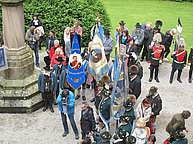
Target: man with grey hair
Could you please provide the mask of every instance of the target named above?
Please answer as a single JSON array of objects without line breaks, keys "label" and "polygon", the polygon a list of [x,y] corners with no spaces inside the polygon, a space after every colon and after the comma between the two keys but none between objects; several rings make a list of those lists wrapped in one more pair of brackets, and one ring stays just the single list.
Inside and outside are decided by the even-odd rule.
[{"label": "man with grey hair", "polygon": [[90,107],[89,106],[88,102],[84,101],[86,102],[82,102],[81,109],[82,109],[81,114],[80,124],[82,133],[82,139],[83,139],[90,133],[88,132],[95,131],[96,126],[95,125],[95,120],[93,112],[93,109]]},{"label": "man with grey hair", "polygon": [[59,40],[54,40],[54,46],[50,49],[49,56],[50,60],[51,60],[53,55],[55,54],[55,50],[58,48],[60,48],[62,51],[62,55],[64,55],[64,51],[63,50],[59,45]]},{"label": "man with grey hair", "polygon": [[141,60],[142,62],[144,59],[145,56],[147,61],[148,50],[149,46],[150,45],[153,38],[153,29],[151,28],[151,24],[149,21],[146,25],[146,29],[144,31],[144,38],[143,42],[144,46],[142,55]]}]

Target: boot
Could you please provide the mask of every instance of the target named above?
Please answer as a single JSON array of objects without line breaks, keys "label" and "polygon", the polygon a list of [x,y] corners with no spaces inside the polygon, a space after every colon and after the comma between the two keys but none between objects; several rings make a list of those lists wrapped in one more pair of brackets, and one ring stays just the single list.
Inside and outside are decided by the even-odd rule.
[{"label": "boot", "polygon": [[46,100],[44,100],[44,106],[43,111],[44,113],[47,109],[48,107],[48,101]]},{"label": "boot", "polygon": [[149,81],[150,83],[153,79],[153,69],[150,69],[150,76]]},{"label": "boot", "polygon": [[189,70],[189,77],[188,82],[191,83],[192,83],[192,70]]},{"label": "boot", "polygon": [[160,83],[158,82],[160,82],[158,78],[158,77],[155,78],[156,82]]},{"label": "boot", "polygon": [[51,112],[54,113],[54,110],[52,106],[52,101],[49,101],[49,107]]},{"label": "boot", "polygon": [[178,70],[178,74],[177,81],[180,81],[178,82],[182,83],[180,76],[181,77],[182,70]]}]

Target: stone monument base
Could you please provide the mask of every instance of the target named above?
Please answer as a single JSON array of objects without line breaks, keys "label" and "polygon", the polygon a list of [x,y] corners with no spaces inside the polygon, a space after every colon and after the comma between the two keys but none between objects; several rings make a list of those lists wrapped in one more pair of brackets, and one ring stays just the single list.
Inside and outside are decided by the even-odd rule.
[{"label": "stone monument base", "polygon": [[43,107],[43,103],[41,94],[38,88],[37,82],[40,72],[38,69],[34,69],[34,71],[32,75],[24,79],[20,80],[7,80],[2,77],[0,77],[0,82],[1,80],[0,87],[0,93],[1,91],[0,100],[0,113],[31,113],[36,110],[37,110],[42,107]]}]

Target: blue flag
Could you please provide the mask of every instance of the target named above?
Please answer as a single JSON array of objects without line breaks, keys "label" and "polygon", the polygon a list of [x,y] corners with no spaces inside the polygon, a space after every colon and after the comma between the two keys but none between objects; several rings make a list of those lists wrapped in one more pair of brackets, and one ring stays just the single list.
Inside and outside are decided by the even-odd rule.
[{"label": "blue flag", "polygon": [[70,54],[68,66],[67,71],[67,80],[69,84],[70,84],[73,89],[76,89],[80,87],[83,82],[84,84],[85,79],[84,66],[82,62],[81,52],[80,49],[78,41],[77,34],[75,33],[72,44],[71,52]]},{"label": "blue flag", "polygon": [[99,81],[101,77],[109,71],[109,66],[107,62],[107,60],[105,56],[104,48],[102,43],[102,39],[100,30],[101,30],[103,29],[98,29],[101,27],[96,27],[96,31],[95,35],[93,39],[93,42],[89,58],[88,73],[93,76],[96,77],[96,80]]},{"label": "blue flag", "polygon": [[124,62],[122,62],[120,61],[116,71],[116,74],[114,84],[112,95],[112,114],[115,119],[118,120],[120,116],[124,113],[124,109],[123,104],[125,100],[125,95],[126,91],[125,87],[125,83],[124,68],[125,70]]},{"label": "blue flag", "polygon": [[7,69],[8,69],[7,57],[6,56],[5,48],[1,47],[0,48],[0,71]]}]

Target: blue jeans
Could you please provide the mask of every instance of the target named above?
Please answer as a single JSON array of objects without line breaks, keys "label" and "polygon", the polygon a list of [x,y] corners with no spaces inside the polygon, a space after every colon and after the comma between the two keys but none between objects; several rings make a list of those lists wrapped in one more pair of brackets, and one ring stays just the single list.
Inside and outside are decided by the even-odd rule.
[{"label": "blue jeans", "polygon": [[[68,117],[70,121],[72,128],[75,134],[78,134],[78,130],[76,126],[76,123],[75,122],[73,113],[69,115],[68,116]],[[64,131],[68,132],[67,118],[65,114],[62,112],[61,111],[61,116],[64,129]]]},{"label": "blue jeans", "polygon": [[36,45],[30,45],[32,44],[29,45],[30,47],[34,52],[36,60],[36,66],[39,66],[39,59],[38,46]]}]

